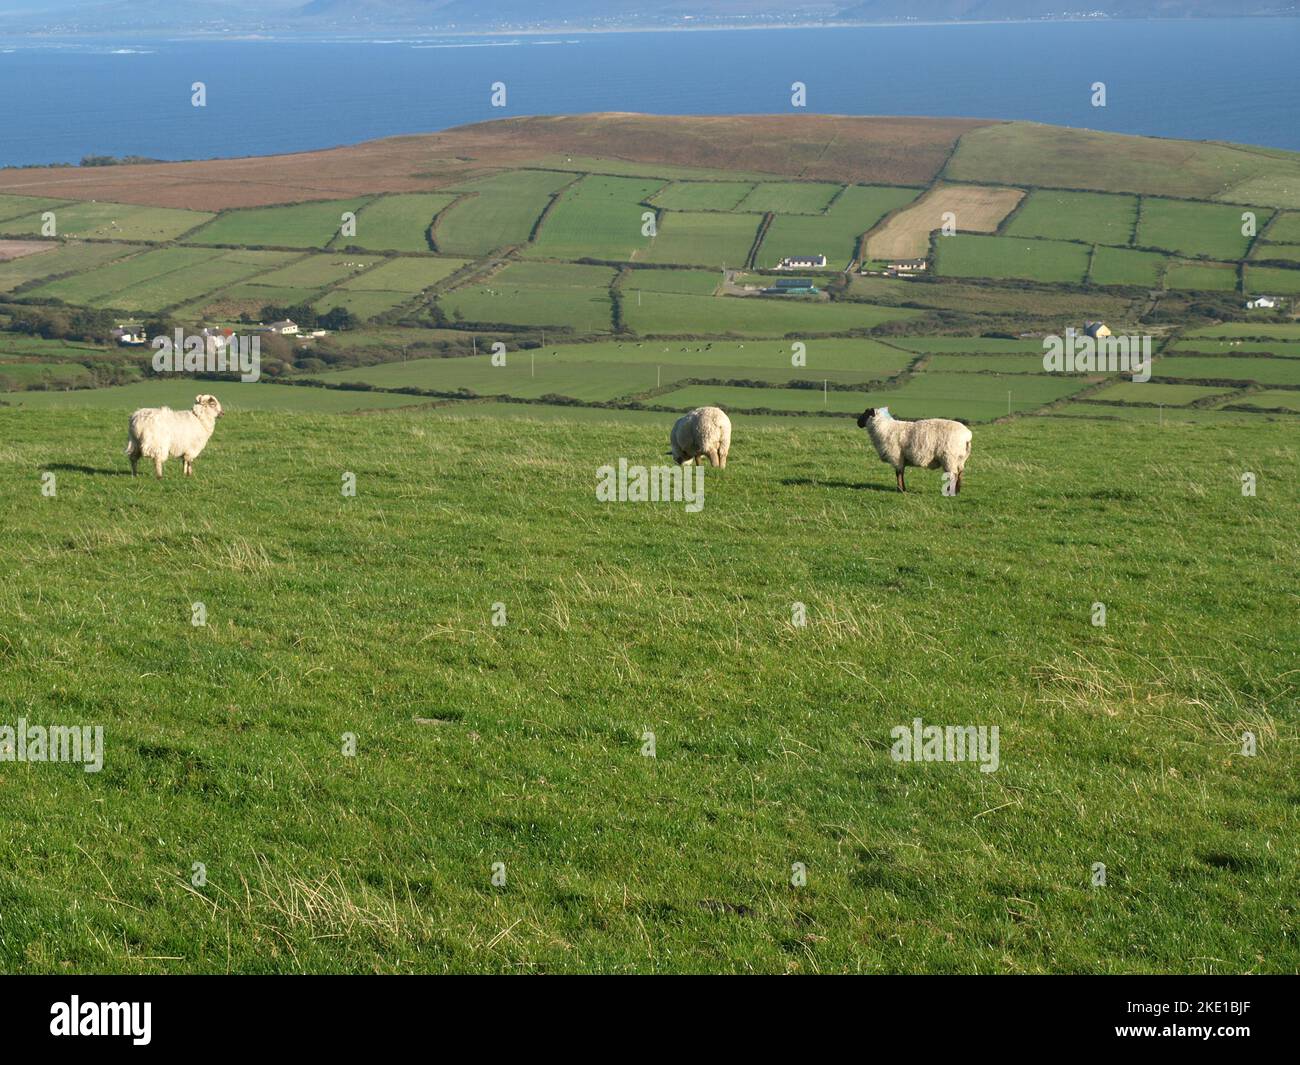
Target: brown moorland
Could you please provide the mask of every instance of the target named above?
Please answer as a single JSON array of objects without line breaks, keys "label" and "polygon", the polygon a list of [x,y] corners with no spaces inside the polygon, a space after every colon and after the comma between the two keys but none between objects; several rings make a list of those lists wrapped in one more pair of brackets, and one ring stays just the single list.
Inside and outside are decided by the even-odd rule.
[{"label": "brown moorland", "polygon": [[354,196],[368,193],[428,191],[492,168],[522,165],[558,153],[702,168],[755,171],[790,177],[846,182],[927,185],[947,162],[962,134],[990,123],[972,119],[863,117],[823,115],[671,116],[607,113],[576,116],[511,118],[460,127],[438,133],[396,137],[321,151],[270,156],[110,167],[0,169],[0,191],[20,195],[46,195],[208,211]]}]

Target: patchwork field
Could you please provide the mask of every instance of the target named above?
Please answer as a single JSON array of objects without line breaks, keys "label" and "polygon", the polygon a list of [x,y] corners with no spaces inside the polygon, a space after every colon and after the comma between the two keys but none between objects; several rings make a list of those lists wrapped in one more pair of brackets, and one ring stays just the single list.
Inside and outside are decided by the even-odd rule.
[{"label": "patchwork field", "polygon": [[942,228],[950,213],[954,218],[957,233],[992,233],[1025,195],[1023,190],[1011,188],[984,188],[973,186],[941,185],[926,194],[910,207],[894,215],[878,230],[869,235],[866,244],[866,257],[878,260],[921,258],[928,254],[931,233]]},{"label": "patchwork field", "polygon": [[332,241],[342,228],[345,214],[355,214],[369,201],[364,199],[347,199],[246,210],[227,211],[187,239],[193,243],[245,246],[323,248]]},{"label": "patchwork field", "polygon": [[434,240],[438,250],[452,255],[481,256],[504,246],[522,244],[528,240],[539,218],[557,192],[578,178],[571,174],[543,171],[516,171],[501,173],[457,186],[453,191],[471,194],[459,200],[440,216],[434,231]]},{"label": "patchwork field", "polygon": [[760,216],[743,214],[733,215],[717,213],[690,213],[677,211],[667,213],[659,224],[657,236],[634,255],[638,262],[741,267],[746,263],[758,233]]},{"label": "patchwork field", "polygon": [[1136,239],[1136,245],[1163,249],[1189,256],[1201,256],[1222,260],[1243,259],[1253,238],[1243,234],[1243,214],[1255,214],[1257,228],[1263,228],[1271,215],[1270,211],[1253,208],[1232,207],[1148,197],[1143,197]]},{"label": "patchwork field", "polygon": [[[0,171],[0,224],[54,209],[104,233],[0,261],[0,493],[5,501],[0,638],[10,718],[103,723],[104,769],[0,763],[0,820],[42,831],[0,833],[0,970],[7,972],[570,972],[1283,973],[1300,969],[1294,934],[1297,693],[1296,431],[1300,424],[1299,271],[1258,266],[1261,247],[1300,247],[1300,155],[1016,124],[799,115],[665,118],[616,115],[525,118],[275,160]],[[266,340],[259,383],[152,374],[148,347],[118,347],[114,327],[164,316],[185,329],[303,303],[357,318]],[[606,502],[595,492],[602,467],[661,463],[678,414],[699,403],[727,406],[735,427],[727,470],[704,469],[704,505]],[[939,472],[912,469],[903,495],[853,418],[867,406],[971,422],[975,441],[960,496],[943,496]],[[212,391],[227,409],[192,477],[130,478],[123,448],[128,413],[141,406],[185,407]],[[1043,373],[1043,338],[1095,319],[1154,341],[1153,376]],[[894,761],[891,730],[934,710],[1001,731],[999,768]],[[864,234],[904,233],[928,255],[936,207],[958,214],[923,279],[846,275]],[[817,298],[741,295],[784,255],[828,255]],[[1255,204],[1267,245],[1241,237],[1239,203]],[[1262,286],[1285,301],[1276,311],[1242,306]],[[356,206],[357,235],[339,235],[344,205]]]},{"label": "patchwork field", "polygon": [[1093,251],[1088,277],[1089,282],[1094,285],[1124,285],[1156,288],[1161,285],[1168,257],[1157,253],[1097,245]]},{"label": "patchwork field", "polygon": [[774,266],[787,256],[825,254],[831,269],[843,269],[857,253],[860,238],[888,213],[912,201],[917,195],[917,189],[855,185],[847,187],[822,216],[778,215],[772,222],[760,247],[760,264],[765,267]]},{"label": "patchwork field", "polygon": [[0,234],[19,236],[63,237],[69,239],[112,239],[156,242],[172,240],[211,220],[213,214],[115,203],[68,203],[62,205],[39,207],[27,214],[22,214],[0,221]]},{"label": "patchwork field", "polygon": [[655,206],[672,211],[732,211],[755,186],[750,182],[675,182],[658,191],[650,199]]},{"label": "patchwork field", "polygon": [[1132,196],[1090,194],[1051,189],[1037,189],[1032,191],[1005,230],[1005,235],[1076,241],[1122,246],[1131,244],[1137,220],[1137,198]]},{"label": "patchwork field", "polygon": [[336,236],[335,243],[341,246],[357,246],[365,249],[410,252],[426,252],[431,250],[430,231],[436,216],[456,199],[453,195],[408,194],[379,197],[368,202],[358,215],[355,236]]},{"label": "patchwork field", "polygon": [[941,276],[1011,278],[1051,283],[1082,283],[1088,270],[1090,248],[1071,242],[988,236],[959,235],[936,238],[935,272]]},{"label": "patchwork field", "polygon": [[659,180],[588,175],[565,190],[549,213],[528,252],[530,256],[565,259],[591,258],[620,261],[629,259],[649,246],[651,239],[643,233],[644,215],[654,213],[647,205],[648,198],[664,184]]}]

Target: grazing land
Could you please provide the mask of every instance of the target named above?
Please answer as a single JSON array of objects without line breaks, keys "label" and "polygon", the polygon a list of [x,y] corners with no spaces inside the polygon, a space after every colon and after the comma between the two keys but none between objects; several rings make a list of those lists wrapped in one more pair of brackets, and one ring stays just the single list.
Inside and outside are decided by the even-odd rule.
[{"label": "grazing land", "polygon": [[1073,242],[1040,240],[1029,240],[1022,238],[967,235],[960,234],[936,238],[935,270],[942,276],[1010,278],[1052,283],[1082,283],[1088,270],[1090,248]]},{"label": "grazing land", "polygon": [[[1294,895],[1297,713],[1296,427],[1300,426],[1300,274],[1284,251],[1300,244],[1299,157],[1244,148],[965,120],[600,115],[519,119],[323,152],[242,161],[0,171],[0,307],[0,490],[6,503],[0,612],[4,721],[90,720],[106,729],[103,772],[0,761],[0,819],[42,830],[0,834],[0,970],[40,972],[1293,972],[1300,964],[1285,901]],[[728,469],[704,469],[705,507],[603,503],[594,492],[600,466],[662,462],[674,417],[700,403],[726,406],[735,425]],[[865,407],[969,421],[976,436],[961,495],[943,496],[938,472],[911,470],[902,496],[853,419]],[[154,373],[148,345],[118,345],[114,330],[257,328],[264,311],[301,318],[303,336],[263,335],[260,382]],[[123,451],[127,413],[140,406],[188,407],[198,392],[215,392],[227,411],[191,478],[130,479]],[[1110,371],[1045,372],[1044,342],[1090,320],[1153,341],[1152,381]],[[1000,768],[893,761],[891,730],[915,719],[1000,727]],[[781,257],[826,254],[815,295],[769,295]],[[919,277],[890,276],[875,258],[882,235],[900,240],[883,258],[927,258]],[[24,231],[48,209],[63,221],[55,238]],[[1261,291],[1282,298],[1277,309],[1244,308]],[[1243,210],[1257,212],[1259,236],[1241,234]],[[930,234],[955,211],[958,236]]]},{"label": "grazing land", "polygon": [[1030,194],[1005,230],[1006,235],[1068,240],[1119,246],[1130,245],[1137,220],[1138,197],[1118,195],[1103,195],[1056,190],[1037,189]]}]

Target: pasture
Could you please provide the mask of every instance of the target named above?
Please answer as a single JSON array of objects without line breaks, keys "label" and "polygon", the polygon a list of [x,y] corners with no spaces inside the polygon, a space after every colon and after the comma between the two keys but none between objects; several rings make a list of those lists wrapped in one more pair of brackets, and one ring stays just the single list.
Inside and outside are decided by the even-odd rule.
[{"label": "pasture", "polygon": [[[500,420],[464,409],[367,417],[232,412],[186,482],[121,476],[121,410],[0,410],[0,477],[10,509],[0,616],[25,620],[5,628],[10,714],[104,725],[104,770],[22,765],[7,770],[0,817],[43,829],[0,839],[0,885],[7,899],[0,962],[7,972],[579,972],[1288,972],[1300,963],[1277,901],[1295,878],[1291,770],[1294,619],[1275,582],[1295,579],[1290,435],[1279,425],[1182,427],[1035,418],[979,431],[963,495],[943,498],[935,474],[914,470],[904,497],[848,418],[823,425],[742,420],[725,479],[705,470],[706,506],[600,504],[594,470],[622,455],[649,462],[665,450],[665,421],[515,417],[503,450]],[[892,761],[890,730],[915,718],[1001,726],[999,769]],[[1264,491],[1246,501],[1236,485],[1242,463],[1259,472]],[[40,495],[39,472],[54,465],[58,497]],[[1240,757],[1241,730],[1260,736],[1259,756]],[[1107,629],[1088,623],[1095,599],[1111,606]],[[1107,889],[1088,886],[1093,862],[1108,867]],[[357,496],[340,495],[341,472],[357,474]],[[806,604],[807,626],[791,625],[791,602]],[[193,601],[206,603],[206,626],[190,625]],[[206,885],[189,885],[193,862],[205,863]],[[492,603],[505,602],[507,625],[492,626]]]},{"label": "pasture", "polygon": [[578,178],[573,174],[545,171],[506,171],[459,185],[448,191],[470,194],[461,198],[439,216],[433,232],[436,249],[446,254],[476,257],[506,246],[525,243],[555,193]]},{"label": "pasture", "polygon": [[454,201],[455,196],[447,194],[406,194],[378,197],[367,203],[358,216],[355,236],[337,236],[335,243],[341,246],[356,246],[373,250],[408,252],[428,252],[433,248],[428,234],[436,216]]},{"label": "pasture", "polygon": [[1004,232],[1008,235],[1123,246],[1131,243],[1137,219],[1137,197],[1073,192],[1054,189],[1036,189],[1031,192]]},{"label": "pasture", "polygon": [[749,182],[725,181],[709,182],[675,182],[662,188],[651,197],[651,203],[660,208],[673,211],[732,211],[755,186]]},{"label": "pasture", "polygon": [[1093,250],[1088,280],[1093,285],[1121,285],[1157,288],[1161,285],[1168,258],[1158,253],[1104,246],[1099,244]]},{"label": "pasture", "polygon": [[732,215],[706,212],[692,213],[676,211],[666,213],[659,223],[657,235],[635,254],[638,262],[739,267],[745,265],[758,232],[760,216],[743,214]]},{"label": "pasture", "polygon": [[960,234],[936,238],[935,272],[943,276],[1009,278],[1053,283],[1081,283],[1087,273],[1090,249],[1077,243],[1019,238]]},{"label": "pasture", "polygon": [[643,235],[644,215],[653,211],[643,202],[664,184],[660,180],[587,175],[564,191],[548,214],[528,252],[529,256],[564,259],[591,258],[620,261],[629,259],[650,245],[650,237]]},{"label": "pasture", "polygon": [[284,247],[324,249],[341,230],[345,214],[357,213],[369,199],[355,198],[222,212],[210,223],[186,239],[191,243],[229,245],[245,247]]},{"label": "pasture", "polygon": [[1252,213],[1256,216],[1256,227],[1262,229],[1273,212],[1263,209],[1189,202],[1145,196],[1141,203],[1140,216],[1135,243],[1140,246],[1158,248],[1189,256],[1200,256],[1221,260],[1237,260],[1245,256],[1252,238],[1243,234],[1243,214]]}]

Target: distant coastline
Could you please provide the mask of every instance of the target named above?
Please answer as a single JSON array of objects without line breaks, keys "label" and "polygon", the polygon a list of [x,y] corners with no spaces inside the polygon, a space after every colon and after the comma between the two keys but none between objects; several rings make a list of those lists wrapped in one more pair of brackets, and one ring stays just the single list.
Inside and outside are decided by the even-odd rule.
[{"label": "distant coastline", "polygon": [[1300,9],[1270,13],[1132,17],[1107,15],[985,19],[948,19],[836,20],[832,21],[660,24],[637,22],[614,26],[545,25],[511,28],[454,29],[380,26],[364,30],[300,30],[289,28],[264,32],[205,30],[185,32],[179,27],[128,29],[88,29],[79,32],[17,31],[0,37],[0,47],[33,40],[52,42],[107,39],[119,40],[222,41],[253,43],[344,43],[353,42],[409,44],[423,41],[466,38],[597,36],[637,33],[690,33],[747,31],[915,28],[1138,23],[1181,24],[1226,20],[1300,19]]}]

